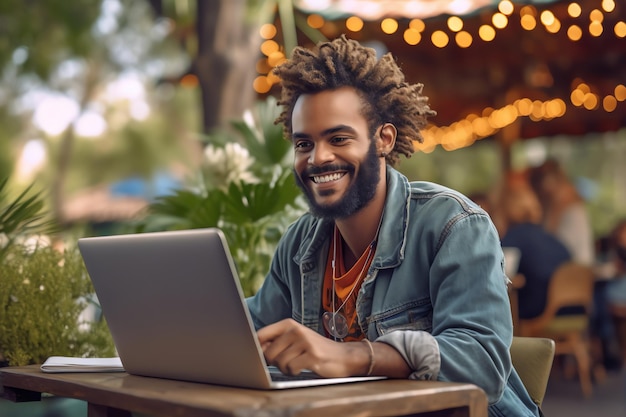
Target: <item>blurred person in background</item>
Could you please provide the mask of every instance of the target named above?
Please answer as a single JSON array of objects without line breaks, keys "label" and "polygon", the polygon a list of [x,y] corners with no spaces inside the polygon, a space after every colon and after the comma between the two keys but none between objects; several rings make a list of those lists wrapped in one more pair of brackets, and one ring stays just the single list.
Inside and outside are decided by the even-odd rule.
[{"label": "blurred person in background", "polygon": [[498,210],[496,209],[497,205],[497,197],[494,193],[485,191],[478,191],[468,195],[468,198],[481,207],[489,215],[497,230],[498,230],[499,236],[501,236],[500,232],[502,228],[500,224],[501,223],[500,214]]},{"label": "blurred person in background", "polygon": [[558,162],[553,159],[548,159],[543,164],[529,169],[529,178],[530,184],[537,194],[543,210],[542,224],[546,231],[556,236],[568,249],[574,261],[590,266],[594,263],[595,255],[593,235],[589,216],[583,199]]},{"label": "blurred person in background", "polygon": [[553,273],[563,263],[572,259],[570,253],[563,243],[540,225],[542,218],[542,208],[537,197],[523,173],[511,173],[507,179],[501,197],[499,209],[501,218],[500,227],[501,243],[503,247],[516,247],[520,252],[518,272],[524,276],[526,282],[518,291],[519,319],[531,319],[541,314],[545,308],[548,286]]},{"label": "blurred person in background", "polygon": [[613,278],[607,281],[606,286],[606,301],[608,310],[613,323],[614,336],[621,352],[621,362],[623,363],[626,359],[626,218],[615,226],[610,237],[610,247],[611,259],[615,268]]}]

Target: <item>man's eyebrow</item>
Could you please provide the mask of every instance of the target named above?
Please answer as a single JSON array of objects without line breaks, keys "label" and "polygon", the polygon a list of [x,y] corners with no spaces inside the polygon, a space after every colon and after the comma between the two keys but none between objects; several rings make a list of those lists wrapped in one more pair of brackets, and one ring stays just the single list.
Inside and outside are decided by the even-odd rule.
[{"label": "man's eyebrow", "polygon": [[[347,131],[351,133],[356,133],[355,129],[350,126],[341,124],[324,130],[319,135],[323,137],[329,136],[338,132]],[[303,139],[310,139],[311,135],[306,133],[294,132],[292,135],[292,140]]]}]

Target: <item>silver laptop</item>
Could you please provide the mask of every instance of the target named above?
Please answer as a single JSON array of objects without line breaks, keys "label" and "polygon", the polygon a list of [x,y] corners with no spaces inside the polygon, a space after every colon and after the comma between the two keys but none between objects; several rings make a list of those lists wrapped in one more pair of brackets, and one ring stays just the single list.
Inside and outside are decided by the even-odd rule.
[{"label": "silver laptop", "polygon": [[[77,242],[94,287],[122,363],[127,372],[138,375],[260,389],[290,388],[380,379],[376,377],[322,378],[308,371],[294,378],[279,373],[278,369],[266,365],[224,235],[218,228],[83,238]],[[272,378],[287,379],[277,381]]]}]

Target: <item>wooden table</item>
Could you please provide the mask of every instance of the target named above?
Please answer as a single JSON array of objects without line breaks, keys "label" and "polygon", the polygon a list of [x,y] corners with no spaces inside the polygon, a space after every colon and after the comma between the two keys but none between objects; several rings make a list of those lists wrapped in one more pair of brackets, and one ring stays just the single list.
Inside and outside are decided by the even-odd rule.
[{"label": "wooden table", "polygon": [[2,397],[14,401],[38,401],[43,393],[87,401],[88,417],[129,417],[131,412],[143,413],[157,417],[255,417],[370,416],[410,416],[487,417],[487,400],[484,391],[472,384],[401,380],[382,380],[318,387],[270,391],[246,389],[135,376],[124,373],[79,373],[49,374],[41,372],[36,364],[32,366],[0,368],[0,392]]}]

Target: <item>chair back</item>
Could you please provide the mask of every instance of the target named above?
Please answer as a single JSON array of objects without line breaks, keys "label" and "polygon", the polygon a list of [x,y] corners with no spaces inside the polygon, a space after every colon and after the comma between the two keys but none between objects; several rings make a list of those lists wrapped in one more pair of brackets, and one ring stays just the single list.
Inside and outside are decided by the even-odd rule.
[{"label": "chair back", "polygon": [[[547,300],[545,308],[541,315],[533,319],[519,320],[520,336],[544,337],[555,340],[555,356],[564,355],[574,355],[582,392],[588,399],[592,394],[593,388],[591,378],[591,359],[588,338],[589,320],[593,298],[594,273],[590,267],[572,262],[568,262],[559,267],[554,273],[548,286]],[[565,307],[582,307],[584,311],[579,314],[556,315],[560,309]]]},{"label": "chair back", "polygon": [[531,398],[540,407],[544,398],[555,354],[555,343],[552,339],[544,338],[526,337],[514,336],[510,349],[511,359],[514,367]]},{"label": "chair back", "polygon": [[554,320],[559,310],[565,307],[580,307],[584,308],[584,314],[569,316],[558,316],[563,318],[563,323],[567,326],[573,324],[584,327],[587,325],[592,306],[594,278],[593,271],[590,267],[574,262],[565,262],[554,272],[548,285],[546,305],[541,315],[535,318],[520,321],[521,335],[526,336],[539,336],[544,334],[548,327]]}]

